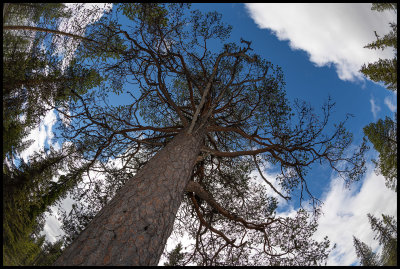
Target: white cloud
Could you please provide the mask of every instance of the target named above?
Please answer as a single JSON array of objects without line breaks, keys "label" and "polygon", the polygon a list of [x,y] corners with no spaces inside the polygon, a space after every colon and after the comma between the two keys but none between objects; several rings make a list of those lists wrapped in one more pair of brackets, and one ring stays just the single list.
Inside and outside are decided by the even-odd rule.
[{"label": "white cloud", "polygon": [[290,48],[304,50],[309,54],[310,60],[318,66],[327,66],[334,65],[340,79],[353,81],[362,79],[362,75],[359,71],[362,64],[375,61],[381,58],[392,58],[394,54],[392,50],[372,50],[362,48],[367,44],[376,40],[374,31],[381,35],[388,33],[390,29],[388,23],[397,20],[396,14],[387,11],[383,12],[371,11],[371,3],[327,3],[317,4],[281,3],[277,4],[269,3],[261,3],[251,4],[245,4],[250,15],[259,27],[270,29],[281,40],[289,40]]},{"label": "white cloud", "polygon": [[[381,175],[376,175],[374,171],[373,164],[369,164],[366,175],[362,181],[350,185],[350,189],[346,188],[344,180],[340,178],[332,178],[330,184],[329,188],[320,198],[323,203],[322,210],[323,214],[318,221],[319,224],[317,232],[312,237],[321,242],[326,235],[331,242],[331,246],[336,243],[337,247],[329,256],[327,262],[328,265],[349,265],[354,264],[357,260],[353,243],[353,235],[369,245],[375,252],[380,250],[378,242],[373,239],[374,235],[367,217],[368,212],[377,217],[381,217],[381,213],[392,215],[397,217],[397,194],[389,189],[385,186],[385,178]],[[279,211],[278,215],[282,217],[294,217],[297,211],[291,204],[289,204],[276,194],[268,185],[264,183],[257,171],[253,171],[251,175],[256,178],[258,182],[264,184],[269,195],[277,197],[280,203],[284,205],[284,211]],[[276,174],[269,174],[264,166],[263,172],[264,176],[277,187]]]},{"label": "white cloud", "polygon": [[369,169],[359,191],[355,188],[349,190],[345,188],[343,180],[338,178],[332,179],[329,191],[323,195],[322,199],[324,203],[323,208],[324,215],[320,216],[318,230],[313,237],[320,240],[327,235],[332,244],[336,243],[337,247],[331,254],[328,259],[327,265],[350,265],[358,261],[353,244],[353,235],[372,247],[373,251],[377,251],[379,246],[377,241],[373,240],[374,234],[371,228],[366,214],[369,213],[380,218],[382,213],[392,215],[397,217],[397,197],[396,193],[386,188],[383,176],[374,174],[373,169]]},{"label": "white cloud", "polygon": [[[96,21],[101,18],[105,11],[109,11],[112,7],[112,4],[91,3],[85,4],[67,3],[66,6],[74,11],[71,18],[61,20],[58,30],[70,33],[83,35],[87,25]],[[49,145],[52,145],[51,140],[54,136],[52,128],[56,121],[56,116],[53,109],[47,113],[39,126],[31,131],[30,134],[22,141],[30,140],[34,140],[33,144],[28,148],[22,152],[21,151],[20,157],[27,161],[32,154],[39,151],[44,148],[46,140]],[[72,58],[70,54],[65,54],[66,51],[71,52],[75,51],[79,43],[68,38],[67,43],[60,42],[65,39],[65,36],[61,36],[53,42],[59,43],[56,50],[60,55],[69,56],[63,58],[63,68],[69,65]],[[67,119],[60,114],[61,121],[65,124],[69,123]],[[55,143],[55,148],[59,149],[59,144]],[[96,10],[96,12],[89,12],[92,10]],[[64,111],[68,114],[69,114],[69,111]]]},{"label": "white cloud", "polygon": [[[67,8],[73,10],[71,18],[62,19],[59,25],[58,30],[70,33],[77,35],[84,36],[85,30],[88,25],[98,20],[103,16],[104,12],[110,11],[112,7],[112,3],[86,3],[82,4],[72,3],[66,3]],[[55,52],[64,56],[62,65],[64,70],[68,66],[73,57],[73,53],[77,48],[81,40],[76,40],[69,38],[65,36],[57,36],[54,42],[59,44]]]},{"label": "white cloud", "polygon": [[371,107],[371,111],[373,115],[375,121],[377,119],[377,115],[381,109],[380,106],[375,103],[375,100],[372,96],[370,100]]},{"label": "white cloud", "polygon": [[388,97],[390,96],[385,97],[384,101],[385,105],[389,108],[389,110],[393,113],[397,111],[397,107],[396,96],[397,96],[396,91],[393,96],[394,97]]},{"label": "white cloud", "polygon": [[53,109],[48,111],[39,125],[39,126],[31,130],[30,134],[25,138],[21,141],[33,140],[33,143],[27,149],[20,153],[20,157],[24,159],[25,163],[29,160],[29,156],[30,156],[34,153],[44,149],[46,142],[49,146],[53,145],[51,140],[54,136],[53,131],[52,133],[52,128],[56,121],[56,116]]},{"label": "white cloud", "polygon": [[[53,213],[56,215],[50,215],[47,211],[45,214],[46,221],[42,232],[40,233],[46,235],[47,242],[48,241],[52,243],[56,242],[60,237],[64,235],[64,233],[60,228],[60,223],[57,218],[58,218],[58,216],[57,212]],[[51,208],[53,212],[57,210],[53,207]]]},{"label": "white cloud", "polygon": [[[101,18],[101,16],[112,8],[112,4],[89,3],[91,4],[82,4],[85,9],[79,9],[79,12],[73,12],[72,18],[64,20],[60,23],[58,30],[76,34],[84,34],[85,27],[89,24]],[[57,119],[54,110],[50,110],[45,116],[38,127],[32,130],[28,136],[22,141],[30,140],[34,141],[31,146],[22,152],[21,152],[20,157],[27,161],[34,152],[38,152],[44,148],[46,142],[57,150],[61,149],[59,143],[52,144],[51,140],[54,136],[52,129]],[[57,213],[53,215],[46,213],[46,222],[44,228],[43,234],[46,234],[46,239],[52,242],[56,241],[58,236],[62,235],[64,231],[60,230],[61,224],[57,217]],[[58,40],[59,45],[57,53],[63,55],[67,48],[70,53],[76,50],[78,43],[68,39],[67,45],[60,42],[64,37]],[[62,201],[62,207],[68,211],[71,209],[73,201],[68,197]],[[71,57],[63,58],[63,68],[67,66],[72,58]],[[93,8],[99,8],[97,12],[87,16],[86,11]],[[68,123],[67,119],[60,114],[60,117],[63,123]],[[66,3],[67,7],[72,8],[78,4]],[[81,31],[79,32],[74,31],[74,25],[79,27]],[[57,212],[57,206],[54,206],[50,208],[53,212]],[[67,142],[61,146],[65,146],[70,143]],[[58,172],[61,174],[67,174],[60,171]],[[65,112],[69,115],[69,110]]]}]

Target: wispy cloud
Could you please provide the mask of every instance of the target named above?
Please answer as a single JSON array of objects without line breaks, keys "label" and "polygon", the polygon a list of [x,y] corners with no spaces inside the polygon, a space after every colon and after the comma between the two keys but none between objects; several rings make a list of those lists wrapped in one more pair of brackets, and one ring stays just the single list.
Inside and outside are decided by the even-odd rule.
[{"label": "wispy cloud", "polygon": [[381,107],[380,106],[376,104],[375,100],[371,95],[370,101],[371,107],[371,111],[373,115],[375,121],[377,119],[377,115],[381,109]]},{"label": "wispy cloud", "polygon": [[397,94],[395,93],[392,98],[388,96],[384,98],[384,103],[389,109],[392,113],[396,112],[397,110],[397,105],[396,98]]},{"label": "wispy cloud", "polygon": [[394,55],[392,50],[372,50],[362,48],[367,44],[375,40],[374,30],[383,35],[389,31],[388,23],[397,20],[396,15],[388,11],[382,12],[371,11],[371,3],[326,3],[320,4],[280,3],[276,4],[270,3],[257,3],[255,4],[246,4],[247,10],[259,28],[270,29],[281,40],[289,40],[290,47],[295,50],[299,49],[308,52],[310,60],[318,66],[329,66],[333,64],[340,79],[353,81],[362,80],[363,76],[359,71],[362,64],[375,61],[381,58],[390,58]]}]

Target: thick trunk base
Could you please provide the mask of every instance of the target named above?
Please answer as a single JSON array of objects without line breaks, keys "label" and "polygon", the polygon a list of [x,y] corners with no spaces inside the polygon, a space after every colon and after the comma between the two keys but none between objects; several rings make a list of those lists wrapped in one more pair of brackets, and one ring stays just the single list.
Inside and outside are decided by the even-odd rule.
[{"label": "thick trunk base", "polygon": [[179,134],[163,149],[159,152],[131,179],[119,191],[113,199],[102,209],[77,238],[61,255],[54,265],[124,265],[128,266],[141,265],[157,265],[167,240],[171,234],[175,217],[181,202],[184,189],[190,177],[203,141],[203,134],[187,135],[184,131]]}]

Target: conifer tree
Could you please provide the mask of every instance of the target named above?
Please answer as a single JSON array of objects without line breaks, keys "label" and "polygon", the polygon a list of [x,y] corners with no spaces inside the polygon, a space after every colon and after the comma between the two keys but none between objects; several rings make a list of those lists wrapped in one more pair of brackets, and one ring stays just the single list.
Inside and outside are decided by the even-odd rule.
[{"label": "conifer tree", "polygon": [[353,241],[357,256],[360,261],[360,265],[365,266],[380,266],[379,261],[376,255],[368,245],[361,241],[357,238],[353,236]]},{"label": "conifer tree", "polygon": [[[367,45],[363,48],[374,49],[379,49],[383,50],[387,48],[393,48],[395,55],[393,59],[379,59],[377,62],[365,64],[362,67],[360,71],[366,76],[370,79],[376,82],[382,82],[385,84],[386,88],[393,91],[397,91],[397,23],[395,22],[390,23],[391,31],[387,34],[382,37],[378,35],[375,30],[375,35],[377,40]],[[394,10],[397,14],[397,3],[373,3],[371,9],[380,12],[387,10]]]},{"label": "conifer tree", "polygon": [[[50,148],[49,153],[40,152],[33,155],[28,163],[25,163],[23,158],[18,166],[14,165],[3,164],[3,176],[2,180],[3,194],[3,255],[7,256],[5,265],[33,265],[34,261],[42,251],[46,251],[46,243],[40,234],[43,229],[45,218],[45,214],[57,201],[66,196],[67,192],[79,179],[79,171],[71,172],[69,174],[59,177],[59,173],[65,169],[66,164],[76,158],[76,151],[72,148],[66,148],[62,151],[58,152]],[[58,245],[54,247],[62,247]]]},{"label": "conifer tree", "polygon": [[379,243],[382,247],[382,252],[380,258],[381,264],[385,266],[397,266],[397,222],[393,216],[382,214],[382,219],[380,220],[370,214],[367,214],[372,229],[375,233],[375,239],[377,239]]},{"label": "conifer tree", "polygon": [[376,167],[376,171],[384,176],[386,185],[388,188],[393,190],[397,192],[397,112],[395,115],[395,122],[390,118],[386,116],[385,120],[380,119],[375,123],[371,123],[364,127],[364,134],[368,137],[369,141],[373,144],[374,149],[379,153],[379,159],[374,161]]},{"label": "conifer tree", "polygon": [[[71,14],[63,4],[41,3],[8,3],[3,6],[3,137],[3,175],[2,179],[3,193],[3,255],[4,265],[50,265],[60,252],[62,243],[50,244],[39,233],[43,229],[45,212],[60,199],[65,196],[67,192],[78,180],[80,175],[79,168],[70,167],[69,174],[60,177],[59,173],[66,163],[72,163],[67,159],[76,154],[76,148],[63,149],[57,152],[51,148],[46,152],[36,153],[26,162],[18,155],[30,145],[32,141],[23,141],[32,129],[39,125],[47,111],[67,105],[72,97],[71,89],[78,93],[83,93],[88,89],[99,85],[102,79],[96,72],[85,68],[75,60],[66,68],[62,66],[62,60],[54,54],[55,48],[52,42],[46,50],[40,47],[54,37],[45,32],[14,31],[6,28],[12,24],[27,28],[32,27],[43,29],[51,29],[57,27],[60,19],[69,18]],[[40,261],[36,259],[41,255]]]},{"label": "conifer tree", "polygon": [[[389,117],[385,117],[385,119],[380,119],[375,123],[371,123],[364,127],[364,134],[373,145],[374,149],[379,153],[379,160],[373,160],[376,167],[376,171],[384,176],[386,187],[397,192],[397,113],[395,113],[394,120]],[[390,23],[391,31],[382,38],[375,32],[377,40],[364,47],[370,49],[382,49],[393,48],[395,55],[393,59],[380,59],[374,63],[369,63],[367,67],[364,63],[360,71],[370,79],[377,82],[383,82],[387,89],[397,92],[397,22]],[[378,232],[379,243],[383,246],[383,251],[381,255],[381,264],[385,265],[392,264],[397,264],[397,228],[391,224],[392,217],[388,216],[383,216],[385,226],[369,213],[368,218],[374,231]],[[373,3],[371,9],[380,12],[387,10],[392,10],[397,13],[397,3]],[[388,228],[392,233],[396,233],[396,239],[390,239]]]},{"label": "conifer tree", "polygon": [[382,219],[380,220],[372,215],[371,214],[367,214],[372,229],[375,233],[375,237],[373,238],[378,240],[379,244],[382,248],[380,255],[373,253],[371,247],[357,239],[357,238],[353,236],[353,243],[356,250],[356,253],[361,265],[366,266],[397,266],[397,222],[393,216],[382,214]]},{"label": "conifer tree", "polygon": [[184,253],[182,253],[182,247],[181,243],[178,243],[174,249],[169,253],[168,254],[168,261],[164,263],[164,266],[180,266],[182,265],[182,261],[184,257]]}]

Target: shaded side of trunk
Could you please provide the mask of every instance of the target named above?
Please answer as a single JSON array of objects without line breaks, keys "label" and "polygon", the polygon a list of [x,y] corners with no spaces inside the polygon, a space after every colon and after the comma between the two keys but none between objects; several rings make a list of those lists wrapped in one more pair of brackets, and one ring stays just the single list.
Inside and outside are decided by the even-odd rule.
[{"label": "shaded side of trunk", "polygon": [[70,246],[65,249],[54,265],[157,265],[162,254],[165,245],[172,231],[174,220],[182,199],[184,189],[189,179],[202,145],[204,133],[188,135],[183,130],[163,149],[154,156],[141,170],[120,189],[116,195],[96,216]]}]

